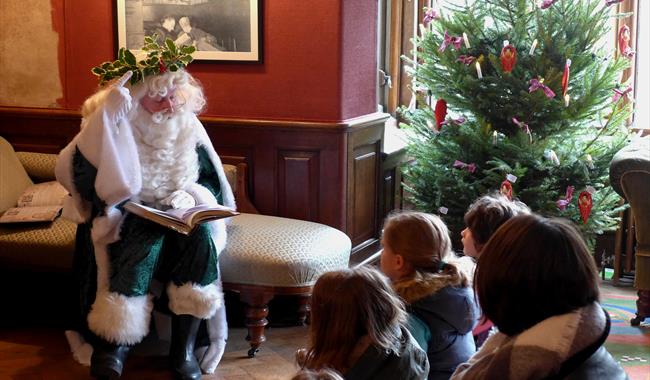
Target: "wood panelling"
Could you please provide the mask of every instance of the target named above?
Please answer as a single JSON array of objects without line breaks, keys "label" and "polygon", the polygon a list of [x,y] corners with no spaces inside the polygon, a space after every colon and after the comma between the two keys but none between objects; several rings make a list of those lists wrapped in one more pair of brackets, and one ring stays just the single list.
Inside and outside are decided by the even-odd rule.
[{"label": "wood panelling", "polygon": [[278,172],[277,192],[278,214],[291,218],[313,221],[318,221],[319,206],[318,202],[319,192],[319,153],[315,151],[285,150],[278,151],[278,160],[277,164]]},{"label": "wood panelling", "polygon": [[[341,122],[303,122],[264,120],[250,120],[207,117],[201,119],[216,149],[224,162],[232,164],[245,163],[248,169],[250,198],[262,214],[310,220],[329,225],[345,232],[351,237],[354,247],[365,246],[378,240],[378,212],[380,185],[382,137],[387,114],[377,113]],[[18,150],[57,153],[70,141],[79,130],[80,116],[78,112],[24,108],[0,107],[0,133]]]}]

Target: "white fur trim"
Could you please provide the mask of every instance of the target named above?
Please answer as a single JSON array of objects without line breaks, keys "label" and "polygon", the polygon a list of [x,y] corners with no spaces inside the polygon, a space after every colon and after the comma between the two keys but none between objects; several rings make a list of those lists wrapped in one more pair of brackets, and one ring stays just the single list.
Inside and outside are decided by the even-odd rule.
[{"label": "white fur trim", "polygon": [[[206,347],[200,347],[195,351],[195,355],[203,372],[207,374],[212,374],[221,360],[225,350],[226,341],[228,337],[228,330],[225,306],[224,303],[220,308],[218,308],[214,316],[206,321],[208,334],[209,335],[210,345]],[[221,282],[218,280],[214,283],[221,287]]]},{"label": "white fur trim", "polygon": [[211,342],[210,346],[203,346],[194,351],[200,366],[201,369],[204,374],[213,374],[217,366],[221,360],[225,351],[226,342],[225,340],[221,340],[216,342]]},{"label": "white fur trim", "polygon": [[132,345],[140,342],[148,333],[153,303],[150,295],[130,297],[113,292],[98,292],[95,302],[94,302],[88,315],[88,326],[94,333],[106,340],[113,343],[127,345]]},{"label": "white fur trim", "polygon": [[188,283],[178,286],[170,283],[167,288],[167,293],[169,297],[169,307],[172,312],[177,315],[187,314],[192,315],[197,318],[205,319],[210,318],[215,314],[216,310],[223,305],[223,294],[220,286],[215,283],[205,286],[201,286],[195,283]]},{"label": "white fur trim", "polygon": [[85,366],[90,366],[90,363],[93,350],[93,347],[85,341],[81,334],[75,331],[70,330],[66,330],[65,335],[71,350],[73,354],[73,358],[79,363]]}]

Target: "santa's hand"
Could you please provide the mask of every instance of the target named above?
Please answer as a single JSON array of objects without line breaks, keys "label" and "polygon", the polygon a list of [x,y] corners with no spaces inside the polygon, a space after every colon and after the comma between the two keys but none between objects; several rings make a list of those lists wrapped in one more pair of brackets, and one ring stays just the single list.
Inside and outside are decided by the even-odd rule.
[{"label": "santa's hand", "polygon": [[175,191],[169,196],[160,202],[164,205],[170,206],[174,209],[195,207],[196,203],[195,199],[190,195],[190,194],[183,190]]},{"label": "santa's hand", "polygon": [[128,112],[132,106],[132,98],[129,89],[123,86],[128,82],[132,75],[132,71],[128,71],[120,78],[115,83],[111,84],[106,97],[105,104],[106,115],[113,124],[117,124]]}]

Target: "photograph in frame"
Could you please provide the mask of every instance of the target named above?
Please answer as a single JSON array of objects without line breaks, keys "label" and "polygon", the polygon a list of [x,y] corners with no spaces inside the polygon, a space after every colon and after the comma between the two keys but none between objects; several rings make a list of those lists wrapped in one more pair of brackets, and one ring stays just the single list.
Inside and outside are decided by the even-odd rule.
[{"label": "photograph in frame", "polygon": [[136,53],[144,44],[144,36],[156,33],[161,44],[166,38],[170,38],[178,45],[194,45],[197,51],[191,55],[198,60],[249,61],[261,61],[260,52],[260,24],[259,20],[260,0],[117,0],[117,36],[118,48],[125,47]]}]

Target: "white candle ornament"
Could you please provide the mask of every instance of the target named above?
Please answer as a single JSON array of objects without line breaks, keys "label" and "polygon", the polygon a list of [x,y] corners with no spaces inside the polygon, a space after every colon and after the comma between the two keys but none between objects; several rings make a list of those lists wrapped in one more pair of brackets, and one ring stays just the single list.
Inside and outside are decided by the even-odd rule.
[{"label": "white candle ornament", "polygon": [[481,69],[480,63],[477,61],[475,64],[476,69],[478,78],[480,79],[484,78],[483,77]]},{"label": "white candle ornament", "polygon": [[464,31],[463,33],[463,38],[465,46],[468,49],[470,49],[470,45],[467,34]]},{"label": "white candle ornament", "polygon": [[566,108],[567,106],[568,108],[570,101],[570,95],[568,94],[566,94],[564,98]]},{"label": "white candle ornament", "polygon": [[498,135],[496,130],[494,131],[493,132],[493,145],[496,145],[497,143]]},{"label": "white candle ornament", "polygon": [[505,47],[509,45],[509,40],[504,40],[503,42],[503,46]]},{"label": "white candle ornament", "polygon": [[535,38],[531,46],[529,53],[529,55],[533,55],[534,52],[538,43],[538,40],[536,39]]}]

